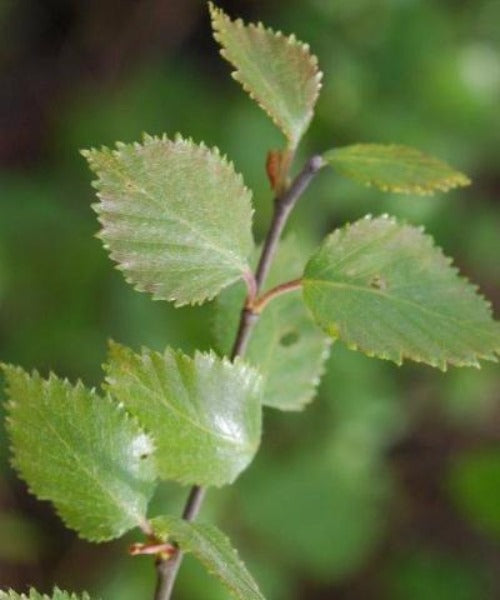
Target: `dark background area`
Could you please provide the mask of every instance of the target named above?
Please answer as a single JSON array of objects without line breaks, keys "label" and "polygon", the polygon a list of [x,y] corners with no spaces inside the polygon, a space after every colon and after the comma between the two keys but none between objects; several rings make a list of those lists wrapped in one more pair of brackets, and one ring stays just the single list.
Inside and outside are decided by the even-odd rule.
[{"label": "dark background area", "polygon": [[[190,135],[229,154],[255,194],[257,240],[263,236],[271,209],[271,196],[264,172],[265,152],[282,144],[279,132],[229,77],[229,66],[218,57],[205,4],[194,0],[0,0],[0,359],[98,385],[108,337],[136,348],[143,344],[159,349],[169,344],[189,351],[211,347],[212,306],[175,310],[129,289],[94,236],[97,229],[89,173],[77,149],[139,139],[142,132]],[[269,599],[493,600],[500,597],[500,382],[496,365],[439,372],[416,364],[398,367],[353,353],[336,344],[318,397],[301,415],[266,411],[263,447],[255,462],[233,487],[211,492],[202,516],[226,529]],[[429,198],[386,195],[322,173],[304,197],[289,227],[313,244],[334,227],[368,213],[389,213],[424,226],[500,311],[500,214],[498,209],[500,128],[500,2],[492,0],[447,1],[403,0],[283,0],[263,1],[219,2],[232,15],[261,21],[310,43],[325,75],[315,121],[301,149],[302,156],[334,146],[362,141],[407,143],[444,159],[472,176],[473,187]],[[77,591],[85,589],[105,599],[133,600],[151,597],[154,577],[150,559],[127,557],[126,546],[138,536],[99,546],[85,543],[63,527],[48,505],[31,497],[8,465],[7,441],[0,433],[0,586],[24,590],[31,584],[47,592],[55,585]],[[179,577],[178,599],[223,600],[226,593],[188,558]],[[155,502],[179,513],[187,490],[165,484]]]}]

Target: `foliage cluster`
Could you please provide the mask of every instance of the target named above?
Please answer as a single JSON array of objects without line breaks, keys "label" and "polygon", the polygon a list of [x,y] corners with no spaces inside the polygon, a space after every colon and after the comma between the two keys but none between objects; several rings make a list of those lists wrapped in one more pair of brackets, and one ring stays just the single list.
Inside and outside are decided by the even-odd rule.
[{"label": "foliage cluster", "polygon": [[[15,467],[37,497],[51,501],[66,524],[90,541],[111,540],[138,526],[147,539],[133,548],[134,554],[153,554],[158,562],[159,582],[156,599],[169,598],[182,552],[191,552],[239,598],[262,598],[262,594],[226,538],[215,526],[194,523],[193,498],[201,499],[202,487],[230,484],[253,460],[260,443],[263,405],[285,410],[300,410],[313,398],[332,339],[344,342],[349,348],[400,364],[406,358],[446,370],[448,365],[478,366],[480,360],[495,360],[500,350],[500,327],[492,318],[490,306],[456,270],[424,231],[388,216],[366,217],[335,231],[309,257],[293,236],[279,242],[288,216],[312,178],[324,168],[388,192],[428,194],[468,184],[468,178],[442,162],[405,146],[365,144],[336,148],[312,157],[293,180],[289,178],[297,148],[312,118],[322,79],[315,58],[303,43],[263,27],[230,20],[223,12],[211,5],[213,27],[223,55],[236,69],[233,75],[274,121],[286,138],[285,148],[269,152],[266,170],[276,198],[273,221],[263,245],[256,249],[253,239],[251,194],[230,162],[217,151],[188,139],[145,136],[142,142],[83,152],[96,176],[99,201],[95,206],[101,226],[100,238],[129,283],[156,299],[174,302],[176,306],[201,303],[218,296],[215,328],[220,354],[195,352],[193,358],[170,348],[160,353],[145,348],[138,354],[119,344],[111,343],[101,392],[51,376],[47,380],[9,365],[3,366],[8,385],[8,425]],[[147,508],[159,479],[194,485],[184,520],[170,515],[151,518]],[[70,597],[56,589],[53,598]],[[5,598],[18,598],[10,591]]]}]

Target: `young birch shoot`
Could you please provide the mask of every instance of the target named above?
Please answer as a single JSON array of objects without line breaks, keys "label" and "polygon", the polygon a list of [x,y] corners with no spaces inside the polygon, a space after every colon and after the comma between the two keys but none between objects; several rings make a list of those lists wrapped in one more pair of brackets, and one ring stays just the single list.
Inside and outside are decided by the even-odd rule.
[{"label": "young birch shoot", "polygon": [[[434,194],[470,184],[468,178],[445,163],[412,148],[391,144],[357,144],[316,153],[298,170],[293,163],[296,150],[313,117],[321,86],[319,63],[306,44],[263,26],[234,20],[210,2],[213,31],[223,57],[234,67],[232,76],[283,132],[283,148],[270,150],[266,166],[274,196],[274,213],[265,239],[256,247],[252,233],[252,194],[231,163],[219,151],[180,135],[145,136],[141,142],[82,151],[96,179],[97,201],[93,206],[101,227],[99,235],[112,260],[134,289],[179,306],[203,303],[216,297],[215,336],[218,350],[189,356],[167,346],[162,353],[143,348],[139,353],[111,342],[101,393],[51,375],[47,378],[4,364],[12,464],[38,498],[51,501],[64,523],[81,537],[98,543],[117,538],[134,527],[142,536],[130,553],[154,558],[157,572],[156,600],[170,599],[184,552],[192,553],[234,598],[261,600],[265,597],[224,534],[213,525],[195,521],[208,487],[232,484],[251,463],[260,445],[263,407],[298,412],[312,401],[332,342],[344,343],[354,350],[400,364],[406,359],[445,369],[449,366],[478,366],[481,360],[495,361],[500,351],[500,324],[492,319],[491,308],[422,229],[386,215],[365,218],[333,231],[314,252],[307,252],[293,235],[281,240],[287,220],[307,186],[319,171],[330,171],[366,185],[401,194]],[[191,485],[183,516],[150,514],[149,504],[158,482],[165,480]],[[80,600],[56,588],[51,596],[0,591],[0,600]]]}]

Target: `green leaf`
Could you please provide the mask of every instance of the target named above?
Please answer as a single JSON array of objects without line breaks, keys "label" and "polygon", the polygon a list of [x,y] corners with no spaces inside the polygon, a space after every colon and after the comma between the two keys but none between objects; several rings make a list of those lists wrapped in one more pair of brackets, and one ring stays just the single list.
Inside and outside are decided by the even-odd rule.
[{"label": "green leaf", "polygon": [[8,383],[7,426],[13,454],[12,462],[33,493],[42,500],[50,500],[67,526],[77,531],[82,537],[92,541],[102,541],[118,537],[130,529],[144,524],[147,506],[155,488],[155,471],[151,456],[153,451],[151,440],[125,412],[108,398],[100,398],[93,390],[89,391],[80,382],[75,386],[52,375],[45,381],[35,372],[31,375],[16,367],[4,365],[3,369]]},{"label": "green leaf", "polygon": [[370,355],[391,360],[399,364],[406,358],[446,369],[447,364],[459,366],[479,366],[478,359],[495,360],[500,350],[500,324],[492,320],[491,308],[471,284],[458,275],[450,260],[434,245],[431,237],[424,234],[421,229],[398,223],[392,218],[384,216],[376,218],[367,217],[333,233],[328,237],[306,266],[303,284],[304,299],[317,323],[334,338],[338,337],[350,347]]},{"label": "green leaf", "polygon": [[313,115],[313,110],[320,91],[322,75],[318,68],[317,58],[310,53],[309,46],[300,42],[292,35],[288,37],[265,28],[262,24],[244,24],[240,19],[233,21],[220,9],[209,3],[215,40],[222,46],[221,55],[237,69],[231,74],[258,104],[264,109],[288,139],[291,147],[295,148],[308,127]]},{"label": "green leaf", "polygon": [[141,354],[135,354],[128,348],[112,343],[106,373],[107,390],[133,414],[153,437],[157,448],[157,463],[160,476],[168,480],[176,480],[186,484],[217,485],[231,483],[250,463],[260,443],[261,429],[261,379],[255,370],[239,360],[232,363],[213,354],[196,353],[193,359],[168,347],[163,354],[144,349]]},{"label": "green leaf", "polygon": [[447,191],[453,188],[466,186],[470,184],[469,178],[436,158],[428,156],[413,148],[399,145],[363,144],[357,144],[327,151],[322,157],[341,174],[368,186],[373,186],[385,191],[420,195],[432,194],[436,191]]},{"label": "green leaf", "polygon": [[[263,401],[265,405],[284,410],[300,410],[313,398],[329,352],[330,340],[318,330],[305,307],[302,298],[298,292],[292,292],[276,298],[265,308],[256,325],[247,348],[246,359],[259,370],[264,379]],[[220,350],[225,353],[229,353],[238,325],[241,309],[245,296],[244,286],[235,285],[221,294],[217,299],[214,326],[214,333]],[[264,291],[286,281],[299,277],[306,261],[307,254],[294,237],[289,237],[280,244]]]},{"label": "green leaf", "polygon": [[175,542],[183,552],[192,553],[206,568],[210,573],[219,579],[230,592],[233,597],[242,600],[265,600],[256,583],[249,573],[228,539],[218,528],[212,525],[201,523],[194,523],[170,516],[154,518],[151,522],[155,534],[163,540]]},{"label": "green leaf", "polygon": [[118,144],[116,149],[87,150],[82,152],[99,178],[94,184],[98,191],[99,202],[94,207],[102,227],[99,236],[129,283],[133,284],[136,290],[150,292],[154,299],[172,300],[178,305],[202,302],[215,296],[220,290],[243,276],[248,271],[247,258],[253,247],[251,228],[252,217],[251,196],[241,177],[219,152],[177,136],[175,140],[146,136],[142,144]]},{"label": "green leaf", "polygon": [[82,596],[62,591],[55,587],[53,594],[49,596],[38,592],[35,589],[31,588],[27,594],[19,594],[11,590],[5,591],[0,591],[0,600],[91,600],[87,593],[83,593]]}]

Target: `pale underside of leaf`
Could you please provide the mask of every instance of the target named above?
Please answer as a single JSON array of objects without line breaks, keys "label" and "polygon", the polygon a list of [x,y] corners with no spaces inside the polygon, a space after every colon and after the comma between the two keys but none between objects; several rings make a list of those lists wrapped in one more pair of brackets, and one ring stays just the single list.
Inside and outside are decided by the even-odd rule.
[{"label": "pale underside of leaf", "polygon": [[145,527],[147,506],[155,488],[155,470],[152,458],[153,448],[151,440],[128,415],[108,398],[98,397],[93,390],[88,390],[79,382],[75,387],[53,375],[45,381],[35,372],[31,375],[17,367],[3,366],[8,385],[7,427],[11,443],[13,465],[38,499],[51,501],[65,524],[78,532],[81,537],[93,541],[102,541],[116,538],[135,526]]},{"label": "pale underside of leaf", "polygon": [[[274,299],[263,311],[254,329],[246,351],[246,359],[259,370],[264,380],[263,403],[268,406],[284,410],[301,410],[314,396],[329,353],[330,341],[316,326],[305,307],[298,290]],[[242,305],[245,295],[245,288],[238,284],[220,294],[216,302],[214,325],[214,333],[220,351],[227,354],[230,350],[238,325]],[[281,242],[279,247],[264,291],[286,281],[299,277],[303,269],[308,253],[295,236],[290,236]]]},{"label": "pale underside of leaf", "polygon": [[90,600],[89,594],[84,593],[81,595],[70,593],[55,588],[51,595],[42,594],[31,588],[27,594],[18,594],[12,590],[0,591],[0,600]]},{"label": "pale underside of leaf", "polygon": [[310,53],[309,46],[297,40],[294,35],[287,37],[280,33],[266,28],[261,24],[246,24],[240,19],[233,21],[221,10],[210,3],[210,9],[215,40],[221,45],[221,55],[237,69],[231,74],[258,104],[264,109],[288,139],[291,147],[295,148],[308,127],[313,115],[313,111],[321,86],[321,73],[318,68],[317,58]]},{"label": "pale underside of leaf", "polygon": [[303,283],[304,299],[317,323],[334,338],[339,338],[350,347],[370,355],[391,360],[399,364],[406,358],[438,367],[445,370],[448,364],[458,366],[479,366],[479,359],[495,361],[500,350],[500,324],[493,320],[490,305],[477,293],[476,288],[458,274],[451,262],[421,229],[397,223],[393,218],[384,217],[366,218],[335,232],[328,237],[306,266]]},{"label": "pale underside of leaf", "polygon": [[208,572],[218,578],[231,594],[235,598],[239,600],[264,600],[259,588],[228,539],[217,527],[209,524],[188,522],[178,518],[169,516],[153,519],[151,523],[155,533],[161,540],[176,542],[183,552],[191,553],[204,565]]},{"label": "pale underside of leaf", "polygon": [[174,140],[145,136],[142,144],[118,144],[115,150],[106,149],[82,151],[91,168],[99,176],[94,185],[98,191],[99,202],[93,205],[102,228],[98,235],[128,281],[138,290],[150,293],[154,298],[174,301],[178,305],[202,302],[215,296],[220,290],[243,276],[248,271],[247,258],[253,248],[251,194],[234,168],[218,151],[177,136]]},{"label": "pale underside of leaf", "polygon": [[387,192],[427,195],[432,194],[437,191],[445,192],[453,188],[466,186],[470,184],[469,178],[438,159],[427,155],[413,148],[400,145],[361,144],[332,149],[323,155],[324,159],[341,174],[368,186],[373,186]]},{"label": "pale underside of leaf", "polygon": [[154,439],[157,450],[157,464],[160,477],[187,484],[220,485],[231,483],[252,460],[260,443],[261,429],[261,379],[255,370],[239,360],[232,363],[213,354],[196,353],[193,359],[168,347],[163,354],[144,349],[140,355],[113,342],[110,347],[109,361],[106,367],[106,387],[110,394],[138,419]]}]

